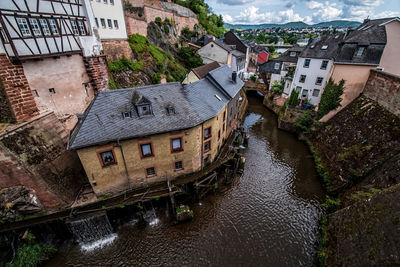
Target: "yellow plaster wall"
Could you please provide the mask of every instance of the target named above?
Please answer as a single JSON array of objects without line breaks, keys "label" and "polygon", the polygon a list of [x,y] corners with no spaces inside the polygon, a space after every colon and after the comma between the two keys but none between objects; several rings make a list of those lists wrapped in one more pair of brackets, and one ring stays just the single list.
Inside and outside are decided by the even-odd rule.
[{"label": "yellow plaster wall", "polygon": [[[226,109],[226,106],[217,116],[205,122],[203,126],[199,125],[190,129],[150,136],[146,138],[138,138],[119,142],[121,146],[120,148],[116,142],[102,146],[95,146],[79,149],[77,152],[83,165],[89,180],[96,194],[114,193],[122,191],[126,188],[138,187],[147,184],[174,178],[183,174],[190,173],[197,171],[202,167],[201,155],[202,141],[202,130],[211,126],[212,136],[206,141],[211,140],[211,150],[204,153],[204,158],[210,154],[213,161],[218,152],[218,148],[222,146],[224,139],[223,130],[223,114]],[[117,164],[106,167],[102,167],[98,155],[99,152],[107,151],[113,149],[116,158]],[[152,143],[154,157],[145,158],[141,158],[139,144],[149,143],[148,142]],[[171,152],[171,138],[182,137],[183,151],[179,152]],[[155,167],[156,172],[156,176],[150,177],[146,177],[146,168]],[[176,171],[173,164],[177,161],[183,161],[183,170]],[[129,184],[127,177],[121,150],[122,148],[129,175]],[[221,136],[218,141],[218,130],[221,130]]]},{"label": "yellow plaster wall", "polygon": [[190,71],[186,77],[183,81],[182,84],[188,84],[198,81],[199,79],[194,73],[193,71]]}]

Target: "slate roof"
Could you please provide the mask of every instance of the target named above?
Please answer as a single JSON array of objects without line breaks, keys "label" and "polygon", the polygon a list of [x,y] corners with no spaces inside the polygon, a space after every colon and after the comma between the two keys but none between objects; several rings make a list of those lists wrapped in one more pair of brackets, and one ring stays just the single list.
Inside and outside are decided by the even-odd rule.
[{"label": "slate roof", "polygon": [[237,50],[233,50],[232,53],[236,58],[245,58],[246,56],[247,55]]},{"label": "slate roof", "polygon": [[204,65],[203,65],[199,67],[195,68],[192,70],[196,75],[199,79],[201,79],[205,77],[209,72],[215,69],[220,67],[220,64],[217,62],[215,61],[208,64]]},{"label": "slate roof", "polygon": [[229,52],[232,52],[233,49],[228,45],[224,43],[223,43],[219,40],[215,40],[217,41],[212,41],[213,43],[219,46],[225,50]]},{"label": "slate roof", "polygon": [[[300,57],[307,58],[329,59],[333,59],[337,55],[338,51],[339,43],[343,41],[344,34],[342,33],[340,34],[327,34],[323,35],[311,40],[309,43],[300,54]],[[328,47],[325,49],[321,49],[325,46]]]},{"label": "slate roof", "polygon": [[[384,19],[367,20],[357,28],[348,32],[344,40],[340,45],[338,54],[336,57],[335,63],[354,64],[379,65],[387,40],[387,35],[385,25],[380,25],[399,18],[382,18]],[[364,53],[359,57],[355,56],[356,51],[361,47],[365,48]]]},{"label": "slate roof", "polygon": [[[285,52],[279,57],[275,59],[275,61],[286,62],[297,63],[298,57],[300,54],[304,49],[304,47],[300,47],[296,45],[295,46],[289,49]],[[293,57],[291,56],[290,55],[291,52],[295,52],[296,54],[297,55]]]},{"label": "slate roof", "polygon": [[[280,74],[282,67],[282,61],[272,60],[267,62],[263,64],[260,64],[259,67],[259,72],[262,73]],[[275,67],[275,63],[279,63],[279,69],[276,70]]]},{"label": "slate roof", "polygon": [[[232,71],[225,65],[212,71],[204,78],[191,84],[183,86],[178,82],[132,88],[100,91],[84,114],[82,118],[71,132],[68,144],[68,149],[77,149],[90,146],[105,144],[113,141],[129,139],[191,128],[217,115],[221,110],[240,90],[244,84],[238,77],[237,83],[232,83]],[[138,117],[132,101],[138,101],[138,103],[145,103],[150,102],[153,115]],[[170,105],[175,108],[175,114],[168,114],[167,109]],[[123,119],[123,112],[131,112],[132,117]],[[221,99],[220,101],[215,95]]]},{"label": "slate roof", "polygon": [[231,98],[234,98],[240,90],[244,85],[244,83],[238,76],[236,82],[236,83],[232,81],[232,70],[227,66],[229,65],[225,65],[215,70],[214,70],[209,73],[209,78],[213,81],[214,81],[219,85],[221,90],[225,91]]}]

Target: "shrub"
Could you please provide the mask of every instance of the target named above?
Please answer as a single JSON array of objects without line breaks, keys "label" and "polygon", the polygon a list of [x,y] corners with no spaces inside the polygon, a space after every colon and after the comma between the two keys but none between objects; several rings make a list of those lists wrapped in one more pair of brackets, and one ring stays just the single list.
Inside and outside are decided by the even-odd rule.
[{"label": "shrub", "polygon": [[279,95],[283,93],[284,85],[284,80],[278,81],[279,80],[275,80],[271,87],[271,93],[274,95]]},{"label": "shrub", "polygon": [[188,47],[182,47],[178,50],[178,54],[177,52],[180,61],[184,63],[185,67],[189,69],[191,68],[195,68],[200,66],[203,65],[203,62],[200,56],[192,49]]},{"label": "shrub", "polygon": [[308,111],[298,118],[296,124],[295,124],[299,131],[305,133],[309,133],[312,126],[314,122],[314,120],[310,112]]},{"label": "shrub", "polygon": [[340,200],[338,199],[334,199],[332,198],[327,195],[325,201],[321,206],[325,209],[327,213],[332,213],[336,211],[340,208]]},{"label": "shrub", "polygon": [[165,18],[164,20],[164,24],[167,25],[172,26],[171,22],[169,18]]},{"label": "shrub", "polygon": [[143,51],[149,44],[149,42],[147,38],[146,37],[139,34],[134,34],[129,36],[128,41],[133,52],[137,55]]},{"label": "shrub", "polygon": [[133,70],[131,71],[143,70],[143,61],[133,62],[125,57],[122,57],[122,58],[108,63],[109,70],[112,72],[116,72],[125,71],[129,69]]},{"label": "shrub", "polygon": [[175,80],[176,81],[181,81],[185,78],[186,74],[186,72],[184,68],[180,65],[174,61],[169,61],[168,64],[168,69],[171,75]]},{"label": "shrub", "polygon": [[168,35],[170,31],[169,26],[168,25],[164,25],[163,28],[164,28],[164,32]]},{"label": "shrub", "polygon": [[110,75],[109,82],[109,89],[113,90],[114,89],[118,89],[118,86],[116,84],[112,75]]},{"label": "shrub", "polygon": [[257,78],[255,75],[251,75],[250,78],[251,81],[255,82]]},{"label": "shrub", "polygon": [[161,77],[159,73],[154,73],[151,78],[152,84],[159,84],[161,80]]},{"label": "shrub", "polygon": [[297,106],[299,101],[298,99],[299,93],[298,91],[294,90],[293,90],[289,98],[288,103],[289,106]]},{"label": "shrub", "polygon": [[343,93],[343,89],[345,81],[343,80],[340,81],[339,84],[335,84],[333,80],[329,79],[328,83],[327,83],[321,96],[321,98],[318,109],[318,119],[322,118],[323,116],[327,114],[332,110],[336,109],[337,107],[341,106],[340,101],[341,103],[341,96]]},{"label": "shrub", "polygon": [[155,23],[159,26],[161,26],[162,22],[162,19],[160,17],[156,17],[155,19]]}]

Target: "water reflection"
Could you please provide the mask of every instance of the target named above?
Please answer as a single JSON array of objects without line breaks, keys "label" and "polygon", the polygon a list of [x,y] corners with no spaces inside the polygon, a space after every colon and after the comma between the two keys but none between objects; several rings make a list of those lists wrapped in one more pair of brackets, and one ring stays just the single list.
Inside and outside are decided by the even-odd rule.
[{"label": "water reflection", "polygon": [[315,253],[315,241],[318,230],[317,222],[321,212],[318,204],[323,198],[323,192],[315,171],[312,160],[306,146],[297,140],[295,136],[278,130],[275,116],[264,108],[260,99],[250,97],[248,114],[245,120],[245,127],[249,130],[251,137],[245,156],[247,160],[243,176],[233,186],[218,194],[209,196],[202,200],[201,205],[194,205],[195,219],[188,223],[172,226],[164,213],[158,213],[159,224],[139,230],[134,224],[126,224],[118,229],[118,239],[111,245],[89,255],[84,254],[72,244],[66,246],[48,265],[53,266],[73,265],[77,266],[102,265],[125,266],[129,265],[136,266],[162,265],[171,266],[181,265],[192,266],[311,266]]}]

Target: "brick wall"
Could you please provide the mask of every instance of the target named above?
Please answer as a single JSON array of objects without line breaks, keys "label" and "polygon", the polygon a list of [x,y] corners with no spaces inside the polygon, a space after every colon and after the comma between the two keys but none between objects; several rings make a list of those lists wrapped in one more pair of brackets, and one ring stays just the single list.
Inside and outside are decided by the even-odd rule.
[{"label": "brick wall", "polygon": [[108,89],[109,77],[108,69],[107,64],[107,60],[106,56],[95,56],[91,57],[85,57],[84,60],[86,69],[89,76],[91,80],[92,85],[95,92],[101,91],[107,89]]},{"label": "brick wall", "polygon": [[363,92],[365,96],[373,100],[374,100],[394,114],[400,117],[400,76],[393,75],[385,72],[375,70],[371,70],[369,78]]},{"label": "brick wall", "polygon": [[6,133],[0,135],[0,172],[0,188],[4,188],[19,185],[23,185],[36,191],[37,195],[39,199],[45,207],[53,207],[59,204],[72,202],[76,194],[82,185],[84,178],[83,171],[79,160],[76,153],[65,150],[68,134],[54,113],[50,112],[39,116],[25,123],[19,125]]},{"label": "brick wall", "polygon": [[7,96],[12,109],[16,120],[20,122],[27,120],[32,117],[39,115],[38,109],[26,78],[23,67],[21,63],[13,63],[9,60],[5,54],[0,54],[0,78],[3,84],[5,92]]},{"label": "brick wall", "polygon": [[123,57],[124,56],[129,59],[133,58],[133,54],[129,44],[127,40],[115,40],[111,41],[102,41],[102,43],[103,49],[108,61],[111,61],[119,59]]}]

